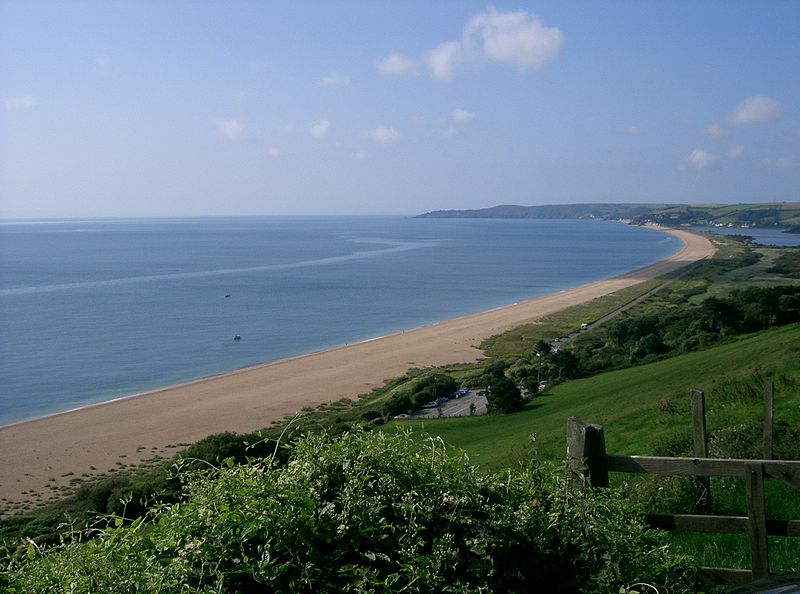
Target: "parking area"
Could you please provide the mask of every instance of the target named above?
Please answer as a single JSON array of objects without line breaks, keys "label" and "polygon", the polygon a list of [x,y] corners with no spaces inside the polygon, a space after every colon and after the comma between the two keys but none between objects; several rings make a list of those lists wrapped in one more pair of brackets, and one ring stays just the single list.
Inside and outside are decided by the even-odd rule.
[{"label": "parking area", "polygon": [[480,390],[472,391],[458,398],[452,398],[442,404],[438,407],[420,409],[408,417],[409,419],[432,418],[485,415],[487,411],[487,401],[485,395],[479,395]]}]

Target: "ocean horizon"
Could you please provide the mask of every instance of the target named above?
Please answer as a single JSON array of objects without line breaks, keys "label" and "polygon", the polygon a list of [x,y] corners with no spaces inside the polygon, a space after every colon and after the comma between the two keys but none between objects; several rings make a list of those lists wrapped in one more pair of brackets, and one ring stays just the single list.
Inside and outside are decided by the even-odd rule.
[{"label": "ocean horizon", "polygon": [[339,216],[335,217],[285,217],[15,221],[0,223],[0,333],[0,425],[5,425],[299,355],[366,340],[502,306],[628,272],[670,256],[680,248],[680,240],[657,230],[604,221],[576,220],[420,219],[400,216]]}]

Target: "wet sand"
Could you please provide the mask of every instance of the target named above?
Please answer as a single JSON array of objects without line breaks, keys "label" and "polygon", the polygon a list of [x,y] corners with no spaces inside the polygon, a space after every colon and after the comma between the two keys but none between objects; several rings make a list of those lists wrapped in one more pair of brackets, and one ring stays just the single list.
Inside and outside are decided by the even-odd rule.
[{"label": "wet sand", "polygon": [[672,257],[630,273],[496,309],[350,345],[270,363],[159,390],[0,428],[0,497],[10,501],[26,500],[25,491],[45,493],[77,476],[107,471],[120,463],[134,464],[165,451],[168,456],[176,444],[189,443],[221,431],[246,432],[263,428],[306,407],[363,394],[412,368],[473,361],[484,355],[476,346],[487,338],[538,318],[656,277],[712,255],[716,248],[702,236],[679,230],[665,230],[682,240],[685,246]]}]

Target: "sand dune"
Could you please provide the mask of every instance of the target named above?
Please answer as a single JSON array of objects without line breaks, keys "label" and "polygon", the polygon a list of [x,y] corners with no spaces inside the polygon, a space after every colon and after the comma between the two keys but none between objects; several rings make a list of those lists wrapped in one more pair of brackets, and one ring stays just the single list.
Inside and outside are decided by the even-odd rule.
[{"label": "sand dune", "polygon": [[12,501],[25,499],[21,492],[31,490],[42,492],[69,480],[61,475],[91,473],[92,465],[99,472],[115,467],[117,462],[136,463],[173,444],[193,442],[215,432],[227,431],[244,432],[262,428],[304,407],[356,396],[382,384],[385,379],[403,374],[408,368],[471,361],[483,355],[477,346],[483,339],[575,304],[579,304],[663,274],[712,255],[715,249],[707,239],[685,231],[667,230],[684,242],[684,248],[668,259],[630,273],[504,307],[384,337],[254,367],[153,392],[0,428],[0,496]]}]

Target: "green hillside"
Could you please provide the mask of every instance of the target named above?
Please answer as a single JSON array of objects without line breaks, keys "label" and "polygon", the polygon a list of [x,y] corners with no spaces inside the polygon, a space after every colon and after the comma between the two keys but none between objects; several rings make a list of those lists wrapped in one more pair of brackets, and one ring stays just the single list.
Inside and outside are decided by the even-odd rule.
[{"label": "green hillside", "polygon": [[582,219],[593,218],[611,220],[628,220],[636,224],[651,222],[669,225],[712,225],[744,227],[780,227],[793,230],[800,229],[800,202],[782,202],[727,205],[721,204],[698,205],[678,204],[656,204],[636,203],[628,204],[610,203],[545,205],[533,206],[501,205],[483,209],[463,210],[440,210],[421,214],[419,218],[487,218]]},{"label": "green hillside", "polygon": [[748,406],[730,402],[730,392],[755,381],[754,374],[777,381],[776,419],[800,423],[800,325],[794,325],[763,332],[721,346],[644,365],[560,384],[528,403],[523,410],[512,415],[438,419],[434,421],[406,421],[394,424],[442,437],[446,442],[466,451],[473,463],[490,469],[510,465],[521,455],[530,435],[535,435],[538,450],[545,459],[558,460],[564,458],[566,420],[574,414],[587,422],[602,424],[605,428],[608,450],[615,453],[644,454],[652,452],[658,443],[689,427],[689,390],[694,387],[706,391],[709,432],[719,427],[760,419],[759,403]]}]

